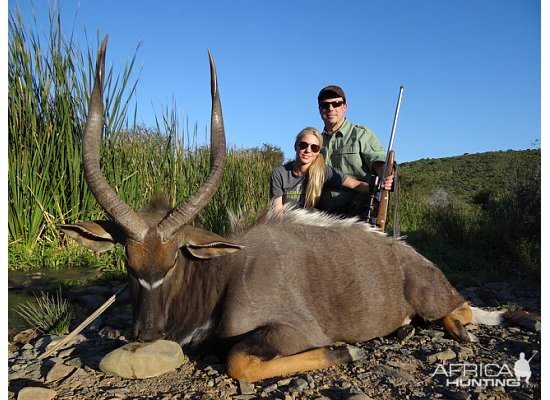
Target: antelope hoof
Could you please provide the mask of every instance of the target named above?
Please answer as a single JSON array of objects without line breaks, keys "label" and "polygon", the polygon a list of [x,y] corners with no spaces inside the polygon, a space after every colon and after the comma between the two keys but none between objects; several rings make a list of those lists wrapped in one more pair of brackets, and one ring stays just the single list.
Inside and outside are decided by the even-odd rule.
[{"label": "antelope hoof", "polygon": [[445,328],[448,333],[456,340],[462,342],[472,342],[472,338],[471,338],[469,333],[464,326],[459,320],[454,318],[450,314],[449,316],[444,317],[442,321]]}]

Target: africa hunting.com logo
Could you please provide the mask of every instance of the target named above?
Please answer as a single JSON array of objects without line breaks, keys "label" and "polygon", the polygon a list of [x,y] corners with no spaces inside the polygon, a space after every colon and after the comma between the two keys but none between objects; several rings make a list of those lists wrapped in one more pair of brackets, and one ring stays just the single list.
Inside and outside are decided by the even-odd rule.
[{"label": "africa hunting.com logo", "polygon": [[485,387],[490,386],[494,387],[498,386],[509,387],[523,387],[530,385],[529,380],[532,374],[529,363],[539,351],[534,351],[532,355],[529,359],[525,359],[525,355],[522,351],[512,369],[506,363],[500,364],[493,363],[485,364],[481,363],[477,364],[466,362],[458,363],[438,364],[432,376],[441,375],[445,377],[446,386],[465,387]]}]

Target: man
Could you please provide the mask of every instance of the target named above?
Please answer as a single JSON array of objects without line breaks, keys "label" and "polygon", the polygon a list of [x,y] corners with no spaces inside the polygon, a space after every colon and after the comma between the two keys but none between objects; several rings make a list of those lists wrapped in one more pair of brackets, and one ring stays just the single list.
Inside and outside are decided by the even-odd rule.
[{"label": "man", "polygon": [[[347,109],[346,97],[344,91],[339,86],[331,85],[324,88],[319,92],[318,99],[319,112],[324,124],[323,138],[324,142],[322,153],[325,157],[327,164],[338,170],[344,175],[352,176],[363,181],[369,182],[371,174],[375,174],[382,178],[386,156],[386,152],[377,137],[369,128],[351,123],[345,116]],[[368,205],[367,197],[342,188],[326,190],[322,196],[319,207],[327,212],[349,215],[357,215],[363,213]],[[393,176],[389,176],[384,183],[384,188],[390,191],[393,183]]]}]

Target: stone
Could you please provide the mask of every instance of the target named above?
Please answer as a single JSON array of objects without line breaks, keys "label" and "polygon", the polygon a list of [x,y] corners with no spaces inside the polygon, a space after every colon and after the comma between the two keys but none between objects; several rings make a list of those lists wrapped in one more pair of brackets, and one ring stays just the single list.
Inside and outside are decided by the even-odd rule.
[{"label": "stone", "polygon": [[51,344],[54,341],[59,340],[63,337],[52,335],[43,335],[43,336],[39,338],[36,342],[34,346],[36,351],[37,350],[40,354],[41,353],[47,350],[47,346]]},{"label": "stone", "polygon": [[48,383],[60,380],[70,375],[76,368],[76,367],[63,364],[62,362],[54,364],[54,365],[48,372],[46,376],[45,382]]},{"label": "stone", "polygon": [[306,390],[309,386],[308,382],[305,380],[301,378],[295,378],[297,379],[293,379],[289,386],[289,391],[292,392],[300,392]]},{"label": "stone", "polygon": [[403,343],[415,335],[415,330],[414,326],[410,325],[406,325],[401,327],[396,331],[396,335],[399,340]]},{"label": "stone", "polygon": [[53,399],[58,394],[54,390],[46,388],[40,387],[25,387],[18,392],[17,400],[49,400]]},{"label": "stone", "polygon": [[461,346],[460,347],[458,351],[458,358],[459,360],[463,360],[473,356],[475,354],[472,348]]},{"label": "stone", "polygon": [[444,361],[451,360],[455,358],[456,358],[456,354],[454,351],[450,350],[447,350],[439,352],[427,356],[425,360],[429,363],[433,363],[437,361]]},{"label": "stone", "polygon": [[276,383],[265,387],[262,389],[263,393],[268,394],[269,394],[277,390],[278,390],[278,386]]},{"label": "stone", "polygon": [[541,328],[541,322],[538,320],[531,318],[526,317],[516,320],[516,324],[532,332],[540,332]]},{"label": "stone", "polygon": [[[66,343],[53,354],[57,354],[57,352],[68,348],[68,347],[77,345],[86,341],[87,339],[83,334],[79,334]],[[45,344],[45,349],[43,343],[39,347],[44,349],[38,353],[40,354],[50,350],[65,338],[65,336],[57,337],[59,336],[51,336],[51,340]],[[39,349],[38,343],[35,348]]]},{"label": "stone", "polygon": [[18,347],[13,343],[8,342],[8,357],[11,358],[16,356],[15,352],[16,353],[18,349]]},{"label": "stone", "polygon": [[248,395],[256,393],[255,392],[255,388],[254,384],[239,380],[239,386],[240,394],[244,395]]},{"label": "stone", "polygon": [[282,386],[289,385],[292,380],[292,378],[286,378],[278,380],[277,384],[278,386]]},{"label": "stone", "polygon": [[347,400],[371,400],[373,399],[369,396],[363,393],[355,393],[357,394],[353,394],[348,397],[347,396]]},{"label": "stone", "polygon": [[442,331],[436,330],[427,329],[429,330],[425,330],[421,331],[421,334],[429,337],[435,340],[437,340],[443,337],[446,334]]},{"label": "stone", "polygon": [[13,342],[17,344],[23,345],[27,344],[31,341],[37,337],[37,333],[36,329],[30,328],[32,329],[27,329],[20,332],[13,337]]},{"label": "stone", "polygon": [[28,343],[27,343],[20,348],[23,350],[31,350],[35,347],[32,344]]},{"label": "stone", "polygon": [[145,343],[131,342],[107,354],[100,362],[99,367],[104,373],[125,378],[140,379],[158,376],[174,370],[182,365],[187,359],[183,354],[181,347],[178,343],[165,340],[157,340],[157,341]]}]

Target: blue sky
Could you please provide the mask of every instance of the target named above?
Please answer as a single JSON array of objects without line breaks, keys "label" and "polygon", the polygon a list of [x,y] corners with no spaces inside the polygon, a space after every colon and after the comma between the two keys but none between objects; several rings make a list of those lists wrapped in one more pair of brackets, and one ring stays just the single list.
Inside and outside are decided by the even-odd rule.
[{"label": "blue sky", "polygon": [[[139,79],[137,95],[138,122],[154,127],[154,117],[175,101],[181,118],[198,124],[201,134],[209,123],[210,106],[207,48],[213,52],[217,63],[228,144],[238,147],[254,147],[266,143],[282,147],[287,158],[293,157],[293,141],[297,132],[307,125],[322,128],[316,105],[317,92],[325,85],[335,83],[345,88],[349,106],[348,119],[366,125],[375,131],[383,144],[387,146],[399,85],[405,88],[395,147],[399,162],[497,150],[531,148],[540,135],[540,0],[477,0],[309,1],[166,1],[158,2],[130,1],[81,0],[60,2],[65,34],[73,33],[84,42],[84,31],[94,47],[97,34],[110,34],[107,63],[120,70],[132,57],[139,42],[135,78]],[[27,22],[35,12],[40,32],[48,32],[47,1],[9,1],[10,12],[18,4]]]}]

